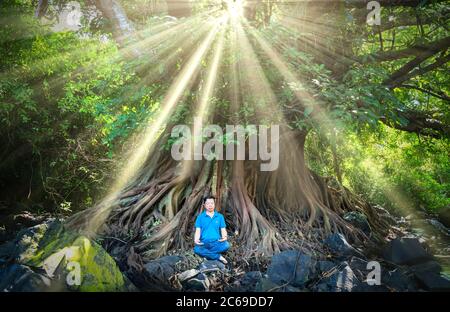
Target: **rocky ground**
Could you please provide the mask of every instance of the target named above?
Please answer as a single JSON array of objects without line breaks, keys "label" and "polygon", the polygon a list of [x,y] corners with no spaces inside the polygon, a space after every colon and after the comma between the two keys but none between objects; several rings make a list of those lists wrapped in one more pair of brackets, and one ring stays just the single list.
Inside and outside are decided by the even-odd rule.
[{"label": "rocky ground", "polygon": [[[134,268],[127,267],[115,252],[106,252],[100,242],[65,231],[61,221],[45,215],[37,218],[27,212],[12,218],[10,224],[14,225],[8,233],[4,227],[0,237],[5,242],[0,247],[0,291],[177,291],[292,292],[315,291],[321,292],[412,291],[450,291],[447,262],[450,251],[450,232],[444,224],[426,214],[404,217],[395,217],[381,207],[377,207],[378,212],[392,225],[392,235],[385,245],[371,250],[363,250],[347,241],[345,237],[337,233],[331,235],[323,241],[325,254],[320,254],[306,250],[286,250],[267,258],[241,259],[229,252],[229,264],[203,259],[191,252],[175,253],[148,262]],[[370,236],[370,227],[363,214],[352,212],[343,216],[346,220],[356,225]],[[132,251],[125,257],[133,258]]]}]

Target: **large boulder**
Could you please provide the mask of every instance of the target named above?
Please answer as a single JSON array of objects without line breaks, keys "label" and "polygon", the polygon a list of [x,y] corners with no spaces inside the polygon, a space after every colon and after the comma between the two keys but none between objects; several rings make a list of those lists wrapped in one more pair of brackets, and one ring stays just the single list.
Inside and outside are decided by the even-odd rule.
[{"label": "large boulder", "polygon": [[426,262],[414,265],[410,267],[410,270],[415,273],[421,272],[426,273],[431,273],[440,274],[440,273],[442,269],[441,265],[436,261],[430,261]]},{"label": "large boulder", "polygon": [[415,275],[416,278],[420,284],[425,290],[434,291],[450,291],[450,280],[445,277],[444,277],[439,274],[431,272],[416,272]]},{"label": "large boulder", "polygon": [[172,256],[165,256],[155,260],[151,261],[144,265],[144,268],[153,281],[158,282],[162,284],[168,284],[170,277],[176,273],[176,264],[183,260],[183,257],[174,255]]},{"label": "large boulder", "polygon": [[431,254],[430,254],[423,248],[418,239],[414,238],[398,238],[389,242],[385,248],[383,252],[383,257],[388,261],[400,265],[412,265],[421,263],[429,261],[434,259]]},{"label": "large boulder", "polygon": [[317,270],[319,274],[324,274],[330,271],[336,267],[336,265],[334,262],[326,260],[321,260],[317,262],[316,267]]},{"label": "large boulder", "polygon": [[303,287],[315,274],[315,268],[316,262],[314,258],[300,251],[290,250],[275,254],[272,258],[272,260],[267,272],[269,279],[276,284],[290,284],[295,287]]},{"label": "large boulder", "polygon": [[[66,231],[61,222],[54,221],[38,225],[20,232],[13,242],[14,248],[9,244],[3,247],[0,257],[6,257],[13,262],[29,268],[34,271],[40,269],[51,281],[53,290],[66,291],[117,291],[126,290],[125,280],[116,263],[102,247],[89,238],[70,231]],[[44,287],[46,285],[39,285],[35,288]]]}]

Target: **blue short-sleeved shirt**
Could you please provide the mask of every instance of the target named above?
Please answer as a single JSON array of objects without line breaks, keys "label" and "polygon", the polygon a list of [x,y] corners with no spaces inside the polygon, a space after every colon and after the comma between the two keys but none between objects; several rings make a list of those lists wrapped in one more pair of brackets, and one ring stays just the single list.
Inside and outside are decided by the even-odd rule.
[{"label": "blue short-sleeved shirt", "polygon": [[221,213],[215,212],[212,218],[206,214],[206,210],[199,214],[195,223],[195,227],[201,229],[200,236],[200,242],[210,242],[219,240],[221,237],[220,228],[226,228],[225,220],[223,215]]}]

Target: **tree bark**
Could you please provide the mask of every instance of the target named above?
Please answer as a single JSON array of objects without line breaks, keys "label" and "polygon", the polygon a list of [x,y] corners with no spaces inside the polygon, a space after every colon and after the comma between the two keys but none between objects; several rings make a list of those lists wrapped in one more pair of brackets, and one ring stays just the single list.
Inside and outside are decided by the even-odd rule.
[{"label": "tree bark", "polygon": [[38,3],[38,5],[35,11],[35,17],[39,19],[40,18],[44,16],[48,8],[48,0],[39,0]]},{"label": "tree bark", "polygon": [[106,19],[107,18],[111,23],[112,29],[112,33],[115,40],[121,48],[127,48],[126,51],[130,56],[135,57],[139,57],[141,54],[139,50],[133,45],[133,41],[137,40],[134,27],[128,18],[124,10],[120,4],[118,0],[96,0],[95,2],[96,6]]},{"label": "tree bark", "polygon": [[188,17],[192,15],[192,5],[191,0],[167,0],[168,14],[169,15],[177,18]]}]

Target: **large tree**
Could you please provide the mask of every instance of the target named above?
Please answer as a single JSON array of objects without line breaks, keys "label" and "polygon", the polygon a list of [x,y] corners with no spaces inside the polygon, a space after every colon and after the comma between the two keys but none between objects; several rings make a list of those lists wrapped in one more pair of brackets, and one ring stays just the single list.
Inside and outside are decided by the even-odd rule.
[{"label": "large tree", "polygon": [[[277,22],[270,18],[258,25],[265,26],[271,21],[298,35],[289,46],[294,46],[299,55],[313,64],[323,64],[328,71],[333,85],[345,86],[349,76],[377,64],[385,67],[378,77],[380,93],[359,97],[347,105],[332,100],[311,84],[305,83],[308,91],[296,89],[292,101],[283,107],[276,105],[278,94],[270,94],[270,89],[281,88],[283,83],[291,84],[317,80],[312,73],[305,72],[299,77],[287,67],[279,55],[287,45],[281,40],[270,45],[248,21],[241,23],[252,39],[248,40],[236,25],[230,24],[226,53],[229,58],[235,60],[222,65],[218,79],[226,87],[218,91],[216,96],[231,104],[224,109],[216,107],[207,119],[217,124],[282,123],[280,138],[281,159],[279,168],[272,172],[259,172],[260,162],[243,160],[188,161],[181,164],[173,159],[169,149],[158,148],[166,145],[173,127],[180,123],[190,123],[196,112],[195,101],[185,103],[188,113],[175,121],[167,122],[163,132],[156,140],[141,167],[112,198],[71,219],[71,226],[92,224],[113,235],[126,239],[139,252],[150,257],[160,256],[173,248],[190,248],[193,222],[205,194],[212,193],[217,196],[219,210],[224,211],[239,244],[239,250],[244,254],[271,254],[281,248],[310,244],[311,248],[331,231],[342,232],[355,241],[364,241],[365,235],[342,218],[344,211],[360,211],[366,214],[375,234],[383,235],[385,225],[370,205],[362,201],[342,186],[333,187],[330,180],[319,176],[307,167],[305,161],[305,142],[312,129],[310,124],[325,123],[327,113],[338,112],[340,116],[356,113],[363,115],[369,112],[376,121],[397,129],[435,138],[449,138],[448,114],[436,108],[429,110],[396,100],[389,103],[400,87],[412,92],[423,92],[448,103],[448,96],[437,84],[424,86],[415,78],[442,70],[448,62],[449,39],[444,35],[448,19],[448,10],[441,11],[440,1],[380,1],[399,18],[395,20],[387,20],[378,27],[365,25],[366,8],[364,1],[274,1],[277,10],[267,11],[267,2],[245,1],[245,15],[250,22],[268,14],[278,14]],[[261,74],[273,67],[281,78],[278,82],[268,81]],[[192,77],[192,88],[202,90],[206,87],[198,75]],[[260,66],[255,60],[265,54],[272,56]],[[248,52],[252,45],[261,48],[257,53]],[[430,18],[431,12],[439,12],[439,18]],[[243,107],[255,113],[248,115],[242,112]],[[293,239],[279,234],[288,232],[293,235]],[[368,47],[371,40],[378,50]],[[168,1],[170,12],[175,12],[171,9],[172,1]],[[304,126],[292,126],[300,121]],[[179,13],[170,13],[175,16],[186,15]],[[405,27],[409,34],[403,37]],[[312,107],[311,100],[319,104]],[[425,32],[424,25],[431,25]]]}]

